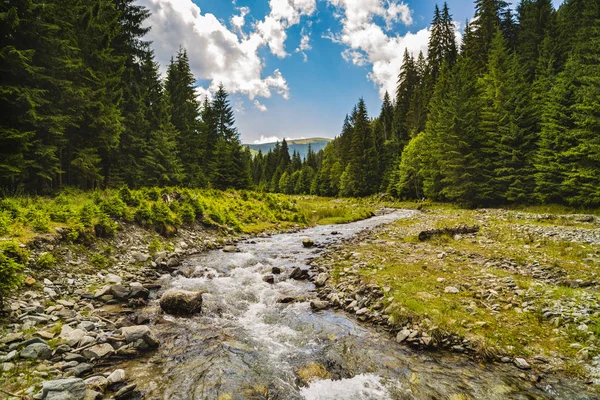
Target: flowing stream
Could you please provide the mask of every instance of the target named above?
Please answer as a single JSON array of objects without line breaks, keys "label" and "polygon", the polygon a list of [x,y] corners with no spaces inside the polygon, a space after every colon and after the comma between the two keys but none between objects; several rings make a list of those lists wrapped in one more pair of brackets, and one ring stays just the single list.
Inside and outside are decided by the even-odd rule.
[{"label": "flowing stream", "polygon": [[[239,253],[226,253],[221,250],[210,251],[187,260],[181,268],[195,268],[194,277],[164,277],[164,286],[206,291],[202,313],[191,318],[164,317],[155,327],[162,344],[158,351],[144,359],[129,361],[125,367],[147,399],[265,399],[298,400],[439,399],[595,399],[582,383],[548,376],[538,384],[519,377],[522,372],[511,365],[477,363],[464,356],[443,352],[416,351],[395,342],[389,334],[357,322],[352,316],[331,310],[312,312],[308,301],[280,305],[277,301],[283,297],[308,298],[314,295],[314,287],[310,282],[286,279],[294,267],[308,268],[307,262],[318,255],[320,248],[303,249],[302,238],[310,237],[318,244],[334,243],[354,235],[362,230],[410,216],[412,211],[397,211],[365,220],[343,225],[320,226],[299,232],[249,240],[238,244]],[[308,385],[298,377],[298,371],[325,371],[328,379],[314,380]],[[271,273],[273,267],[281,267],[282,273],[276,276],[274,285],[263,281],[264,276]]]}]

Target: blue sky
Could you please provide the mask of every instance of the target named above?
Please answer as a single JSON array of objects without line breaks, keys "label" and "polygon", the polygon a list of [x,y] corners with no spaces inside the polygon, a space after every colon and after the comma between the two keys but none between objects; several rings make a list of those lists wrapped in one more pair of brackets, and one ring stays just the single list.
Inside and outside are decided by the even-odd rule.
[{"label": "blue sky", "polygon": [[[148,22],[153,28],[147,38],[153,41],[157,60],[164,66],[181,45],[188,51],[193,72],[198,79],[200,96],[210,93],[222,82],[230,93],[236,113],[236,124],[244,142],[251,143],[266,137],[334,137],[339,133],[344,118],[361,96],[365,99],[371,115],[377,115],[385,89],[393,90],[404,47],[414,53],[426,49],[429,27],[436,1],[426,0],[255,0],[137,0],[153,13]],[[473,15],[473,0],[449,0],[448,4],[455,20],[462,29],[465,20]],[[561,0],[554,0],[556,6]]]}]

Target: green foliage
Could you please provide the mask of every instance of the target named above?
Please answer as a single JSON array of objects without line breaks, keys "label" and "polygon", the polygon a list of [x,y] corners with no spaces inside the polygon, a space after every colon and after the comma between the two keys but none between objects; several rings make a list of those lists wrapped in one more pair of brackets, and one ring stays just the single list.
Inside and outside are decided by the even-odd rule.
[{"label": "green foliage", "polygon": [[155,236],[150,242],[148,246],[148,250],[150,255],[155,255],[155,254],[163,249],[163,245],[161,241],[157,238]]},{"label": "green foliage", "polygon": [[19,287],[22,283],[23,278],[22,273],[24,269],[24,265],[18,262],[4,252],[0,252],[0,305],[2,305],[6,297],[12,293],[12,291]]},{"label": "green foliage", "polygon": [[40,254],[35,262],[36,266],[43,269],[52,268],[56,263],[55,257],[50,253],[49,252],[45,252]]},{"label": "green foliage", "polygon": [[34,230],[39,233],[46,233],[50,231],[50,224],[49,226],[50,221],[48,215],[42,211],[36,210],[28,215],[29,220]]},{"label": "green foliage", "polygon": [[193,206],[187,203],[182,206],[181,206],[178,212],[179,215],[181,219],[184,223],[190,224],[196,221],[196,214]]},{"label": "green foliage", "polygon": [[11,214],[8,210],[2,210],[4,211],[0,211],[0,235],[5,235],[9,233],[10,231],[10,226],[12,225],[13,221]]},{"label": "green foliage", "polygon": [[108,267],[109,265],[109,261],[105,255],[101,253],[94,253],[90,258],[90,263],[95,267],[98,269],[104,269]]}]

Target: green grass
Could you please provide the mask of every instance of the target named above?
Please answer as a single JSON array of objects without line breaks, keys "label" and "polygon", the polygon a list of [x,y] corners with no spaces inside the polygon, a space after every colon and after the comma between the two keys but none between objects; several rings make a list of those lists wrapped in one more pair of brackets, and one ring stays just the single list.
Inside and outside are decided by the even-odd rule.
[{"label": "green grass", "polygon": [[[548,302],[557,300],[584,301],[584,294],[595,293],[594,289],[570,288],[548,281],[542,281],[504,269],[484,266],[490,260],[511,260],[525,271],[530,263],[536,261],[556,272],[557,276],[572,279],[595,280],[600,272],[600,265],[591,265],[583,260],[590,254],[596,254],[597,246],[562,241],[539,237],[530,237],[517,228],[534,224],[528,220],[518,221],[509,215],[508,219],[500,213],[463,210],[431,204],[428,213],[395,222],[365,242],[353,244],[346,248],[344,254],[355,254],[335,263],[333,275],[336,280],[345,269],[358,265],[367,265],[360,268],[359,273],[364,283],[373,283],[391,288],[388,312],[392,310],[392,319],[399,327],[408,322],[418,322],[445,332],[468,338],[478,346],[478,351],[489,356],[498,353],[517,356],[552,355],[575,359],[578,351],[569,345],[580,341],[585,347],[591,344],[588,334],[582,335],[573,324],[562,325],[558,331],[540,312]],[[448,236],[437,237],[422,243],[415,239],[421,230],[455,226],[459,224],[480,225],[481,229],[477,235],[456,240]],[[532,292],[534,312],[518,312],[526,298],[513,291],[500,291],[497,296],[488,299],[477,294],[499,285],[496,279],[502,279],[512,277],[518,289]],[[461,288],[458,294],[445,293],[445,286],[455,286]],[[600,324],[589,328],[600,331]],[[490,309],[498,303],[497,313]],[[591,350],[591,355],[599,353]],[[567,369],[577,369],[571,365]]]}]

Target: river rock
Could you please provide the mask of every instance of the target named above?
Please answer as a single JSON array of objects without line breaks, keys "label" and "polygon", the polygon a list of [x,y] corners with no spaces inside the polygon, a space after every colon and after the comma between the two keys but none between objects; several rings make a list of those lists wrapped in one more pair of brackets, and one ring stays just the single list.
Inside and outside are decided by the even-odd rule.
[{"label": "river rock", "polygon": [[306,238],[302,240],[302,244],[304,246],[302,247],[309,248],[313,247],[315,243],[314,242],[313,240],[309,238]]},{"label": "river rock", "polygon": [[103,376],[95,376],[88,378],[84,381],[86,386],[88,389],[100,392],[104,392],[108,385],[108,379]]},{"label": "river rock", "polygon": [[117,391],[114,396],[115,400],[125,399],[126,398],[135,390],[137,384],[133,383],[123,387]]},{"label": "river rock", "polygon": [[72,376],[79,377],[88,373],[92,371],[93,367],[93,365],[88,363],[81,363],[76,366],[66,371],[66,372],[68,376]]},{"label": "river rock", "polygon": [[85,395],[84,400],[100,400],[104,398],[103,394],[97,391],[93,390],[87,389]]},{"label": "river rock", "polygon": [[121,284],[122,282],[122,278],[117,275],[110,273],[108,274],[107,274],[105,278],[105,282],[109,284]]},{"label": "river rock", "polygon": [[126,300],[129,296],[130,292],[129,288],[122,285],[114,285],[110,287],[110,294],[111,294],[116,298],[120,300]]},{"label": "river rock", "polygon": [[134,252],[132,255],[135,261],[138,262],[144,262],[148,260],[150,256],[147,254],[146,254],[139,252]]},{"label": "river rock", "polygon": [[327,301],[319,300],[314,300],[310,302],[311,309],[315,311],[317,311],[325,309],[329,306],[329,303]]},{"label": "river rock", "polygon": [[270,284],[274,284],[274,276],[272,275],[267,275],[263,277],[263,281]]},{"label": "river rock", "polygon": [[[141,350],[150,349],[158,347],[159,343],[148,326],[142,325],[134,326],[121,328],[121,332],[125,339],[126,343],[135,343],[137,348]],[[148,347],[144,348],[140,348],[140,340]]]},{"label": "river rock", "polygon": [[176,315],[191,315],[201,311],[202,303],[202,292],[190,291],[175,289],[170,289],[163,294],[160,300],[160,308],[166,313]]},{"label": "river rock", "polygon": [[109,375],[108,374],[107,381],[108,385],[113,385],[118,384],[124,382],[126,378],[125,371],[122,369],[118,369],[114,371]]},{"label": "river rock", "polygon": [[223,252],[230,253],[237,252],[239,251],[237,247],[236,246],[228,245],[223,248]]},{"label": "river rock", "polygon": [[309,278],[308,270],[304,270],[299,267],[297,267],[291,272],[290,277],[290,279],[299,280],[305,280]]},{"label": "river rock", "polygon": [[272,274],[279,275],[277,274],[281,274],[281,268],[276,266],[272,267]]},{"label": "river rock", "polygon": [[85,397],[86,387],[84,381],[79,378],[68,378],[66,379],[61,379],[44,382],[42,388],[42,399],[49,400],[83,400]]},{"label": "river rock", "polygon": [[28,359],[42,359],[44,360],[52,358],[52,349],[47,344],[41,343],[33,343],[24,348],[20,353],[20,357]]},{"label": "river rock", "polygon": [[318,287],[324,286],[327,281],[329,278],[330,277],[328,273],[324,272],[316,276],[315,280],[314,281],[315,285]]},{"label": "river rock", "polygon": [[101,343],[103,344],[98,344],[91,347],[83,351],[83,356],[89,359],[99,359],[109,357],[114,351],[113,347],[107,343]]},{"label": "river rock", "polygon": [[87,332],[81,329],[74,329],[67,325],[63,325],[61,332],[60,337],[66,340],[68,345],[72,347],[76,346],[86,334]]},{"label": "river rock", "polygon": [[130,285],[130,289],[129,298],[136,299],[143,298],[141,299],[147,300],[149,296],[150,293],[148,289],[144,288],[141,284],[137,283],[136,285],[132,284]]},{"label": "river rock", "polygon": [[518,368],[526,370],[531,368],[531,367],[525,359],[521,358],[515,358],[514,361],[515,366],[519,367]]},{"label": "river rock", "polygon": [[460,292],[459,289],[453,286],[447,286],[444,291],[446,293],[448,293],[455,294]]}]

